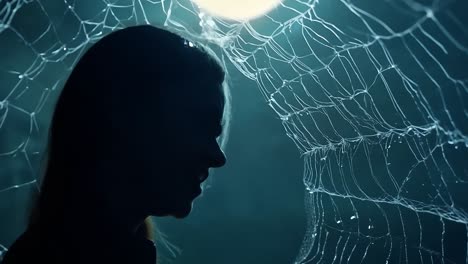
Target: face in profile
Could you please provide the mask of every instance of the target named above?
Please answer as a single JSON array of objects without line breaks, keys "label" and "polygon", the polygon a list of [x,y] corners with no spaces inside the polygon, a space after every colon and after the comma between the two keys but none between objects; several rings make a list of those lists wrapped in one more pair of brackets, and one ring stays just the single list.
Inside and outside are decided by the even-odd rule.
[{"label": "face in profile", "polygon": [[221,86],[225,73],[220,63],[206,51],[187,44],[184,39],[168,31],[145,25],[118,30],[102,38],[81,57],[69,77],[57,102],[50,128],[46,170],[37,209],[49,217],[54,217],[57,210],[72,214],[79,212],[97,215],[112,215],[124,212],[128,219],[119,222],[134,222],[150,215],[184,217],[190,213],[193,200],[201,194],[200,184],[208,177],[209,169],[224,166],[226,159],[217,142],[221,133],[224,105],[224,95]]},{"label": "face in profile", "polygon": [[159,103],[161,113],[158,117],[148,121],[157,124],[152,126],[155,130],[149,129],[145,135],[153,133],[153,139],[146,135],[147,140],[140,151],[139,156],[145,159],[144,163],[149,166],[144,173],[144,179],[142,189],[145,195],[144,202],[149,214],[157,216],[172,215],[178,218],[185,217],[190,213],[194,199],[202,193],[201,184],[208,176],[209,168],[215,168],[223,166],[226,162],[226,158],[218,143],[222,130],[222,122],[224,103],[222,90],[210,84],[192,86],[194,89],[185,89],[182,93],[174,94],[170,92],[166,95],[168,99]]}]

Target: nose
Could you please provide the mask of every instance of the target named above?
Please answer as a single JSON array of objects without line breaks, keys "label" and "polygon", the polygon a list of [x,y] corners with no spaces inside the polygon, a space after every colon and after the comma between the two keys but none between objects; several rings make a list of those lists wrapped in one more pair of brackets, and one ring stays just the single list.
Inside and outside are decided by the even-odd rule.
[{"label": "nose", "polygon": [[215,168],[224,166],[226,162],[226,157],[222,149],[216,144],[216,146],[213,151],[210,158],[210,162],[209,166]]}]

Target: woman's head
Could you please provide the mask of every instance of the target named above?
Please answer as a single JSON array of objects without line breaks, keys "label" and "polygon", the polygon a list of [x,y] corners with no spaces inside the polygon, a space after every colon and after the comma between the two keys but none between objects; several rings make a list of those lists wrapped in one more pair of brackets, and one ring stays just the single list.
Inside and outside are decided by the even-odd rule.
[{"label": "woman's head", "polygon": [[123,207],[132,208],[140,213],[151,215],[172,215],[183,218],[190,212],[191,202],[200,192],[200,183],[206,179],[209,167],[222,167],[227,160],[219,146],[221,133],[227,129],[229,114],[229,95],[224,82],[225,74],[219,62],[206,50],[173,33],[151,26],[136,26],[113,32],[94,44],[82,57],[72,72],[57,102],[50,129],[47,167],[39,201],[39,207],[55,199],[63,199],[62,208],[71,200],[76,201],[102,199],[110,203],[124,203]]}]

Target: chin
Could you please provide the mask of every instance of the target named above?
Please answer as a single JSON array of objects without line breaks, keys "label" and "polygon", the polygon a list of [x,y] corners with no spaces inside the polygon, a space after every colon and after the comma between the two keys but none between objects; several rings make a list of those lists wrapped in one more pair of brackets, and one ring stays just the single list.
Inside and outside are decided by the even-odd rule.
[{"label": "chin", "polygon": [[191,209],[191,204],[190,206],[186,206],[184,207],[180,206],[176,208],[173,208],[162,211],[163,210],[157,210],[150,214],[153,216],[160,217],[172,216],[176,218],[183,218],[187,217],[190,213],[192,208]]},{"label": "chin", "polygon": [[192,203],[187,204],[178,206],[180,207],[174,208],[175,209],[172,213],[171,215],[178,219],[187,217],[190,213],[192,209]]},{"label": "chin", "polygon": [[187,208],[183,209],[184,208],[179,208],[175,209],[175,207],[173,210],[164,212],[158,211],[151,214],[152,216],[161,217],[172,216],[179,219],[179,218],[183,218],[187,217],[190,213],[191,212],[191,208]]},{"label": "chin", "polygon": [[187,209],[189,210],[183,210],[185,211],[180,210],[172,213],[171,215],[176,218],[179,219],[185,218],[190,214],[191,210],[192,209]]},{"label": "chin", "polygon": [[169,202],[165,202],[164,207],[157,206],[152,209],[150,215],[158,217],[172,216],[176,218],[184,218],[188,216],[192,210],[192,208],[194,201],[193,199],[188,200],[188,199],[182,200],[184,199],[181,199],[173,201]]}]

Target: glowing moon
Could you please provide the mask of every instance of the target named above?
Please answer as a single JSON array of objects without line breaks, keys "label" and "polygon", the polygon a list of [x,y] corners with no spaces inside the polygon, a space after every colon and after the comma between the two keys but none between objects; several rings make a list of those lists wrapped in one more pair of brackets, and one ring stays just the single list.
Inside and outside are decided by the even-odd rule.
[{"label": "glowing moon", "polygon": [[260,16],[270,11],[280,4],[284,0],[192,0],[200,9],[211,15],[228,19],[242,21],[247,21]]}]

